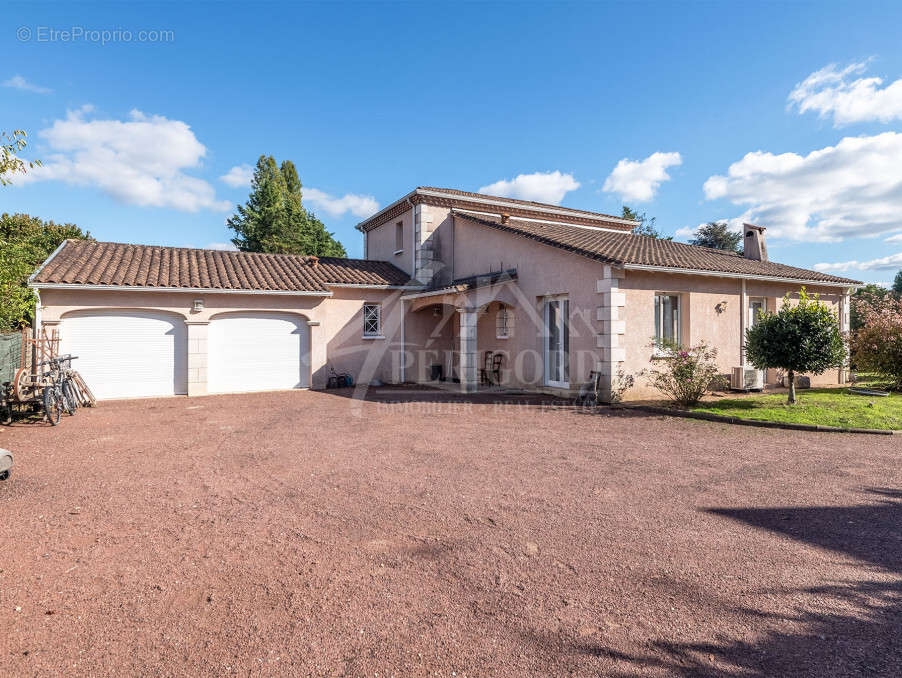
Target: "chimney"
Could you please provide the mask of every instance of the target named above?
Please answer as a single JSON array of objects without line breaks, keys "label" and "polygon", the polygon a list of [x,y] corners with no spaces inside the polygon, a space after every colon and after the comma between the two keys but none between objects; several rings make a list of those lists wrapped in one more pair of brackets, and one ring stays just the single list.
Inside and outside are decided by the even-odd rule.
[{"label": "chimney", "polygon": [[314,268],[318,268],[319,259],[316,255],[311,255],[308,257],[308,261],[312,264]]},{"label": "chimney", "polygon": [[766,228],[746,223],[747,224],[743,224],[744,240],[744,248],[743,252],[745,257],[750,259],[767,262],[768,257],[765,233]]},{"label": "chimney", "polygon": [[510,217],[510,215],[502,212],[501,217],[501,224],[505,224],[509,223]]}]

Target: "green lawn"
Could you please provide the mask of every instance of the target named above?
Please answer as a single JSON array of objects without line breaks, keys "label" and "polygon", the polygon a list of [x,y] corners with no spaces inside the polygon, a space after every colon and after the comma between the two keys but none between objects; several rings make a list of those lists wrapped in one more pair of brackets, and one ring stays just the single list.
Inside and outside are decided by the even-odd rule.
[{"label": "green lawn", "polygon": [[812,389],[798,391],[798,402],[794,407],[786,404],[787,394],[759,395],[737,398],[726,398],[715,401],[703,402],[691,410],[746,419],[857,428],[890,429],[902,429],[902,394],[894,393],[887,397],[868,397],[849,394],[846,389]]}]

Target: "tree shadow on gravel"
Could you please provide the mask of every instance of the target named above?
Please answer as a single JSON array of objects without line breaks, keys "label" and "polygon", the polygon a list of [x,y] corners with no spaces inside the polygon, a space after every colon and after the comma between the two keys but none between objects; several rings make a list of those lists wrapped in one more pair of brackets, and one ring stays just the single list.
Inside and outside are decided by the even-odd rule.
[{"label": "tree shadow on gravel", "polygon": [[[586,644],[573,648],[579,652],[627,665],[606,675],[627,676],[664,672],[680,676],[763,676],[902,676],[902,581],[891,577],[902,576],[902,496],[902,490],[891,488],[863,488],[863,492],[881,497],[876,503],[842,506],[758,508],[710,508],[706,512],[863,561],[873,572],[875,577],[854,581],[827,582],[819,586],[793,590],[777,587],[755,593],[783,597],[793,601],[785,614],[740,608],[732,610],[753,627],[761,627],[761,637],[753,642],[714,639],[696,643],[677,643],[661,640],[651,643],[644,652],[626,653],[598,644]],[[766,627],[767,623],[775,627],[793,626],[791,631]],[[807,605],[794,602],[808,597]]]}]

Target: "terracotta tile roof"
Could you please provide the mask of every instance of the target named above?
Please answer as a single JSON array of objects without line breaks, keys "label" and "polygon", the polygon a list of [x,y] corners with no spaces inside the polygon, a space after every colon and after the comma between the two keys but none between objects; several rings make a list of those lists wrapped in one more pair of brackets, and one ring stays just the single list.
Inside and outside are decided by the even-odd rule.
[{"label": "terracotta tile roof", "polygon": [[465,218],[476,223],[572,252],[593,259],[616,265],[638,265],[718,272],[751,276],[776,277],[818,282],[860,284],[858,281],[773,262],[762,262],[746,258],[740,254],[643,236],[561,224],[561,225],[525,221],[511,219],[502,225],[500,218],[473,215],[457,212],[458,218]]},{"label": "terracotta tile roof", "polygon": [[618,221],[627,221],[622,217],[584,210],[582,210],[545,203],[516,199],[500,196],[465,191],[454,189],[421,186],[416,190],[427,191],[432,191],[455,195],[466,198],[474,198],[498,200],[528,207],[535,207],[549,209],[553,209],[562,212],[566,212],[578,215],[586,215],[597,218],[612,219]]},{"label": "terracotta tile roof", "polygon": [[319,257],[316,272],[324,284],[387,285],[396,286],[411,283],[409,275],[405,273],[392,264],[384,261],[325,257]]},{"label": "terracotta tile roof", "polygon": [[456,279],[449,283],[431,287],[421,293],[413,293],[416,295],[433,295],[439,293],[455,293],[490,286],[509,281],[517,280],[518,276],[516,268],[502,271],[493,272]]},{"label": "terracotta tile roof", "polygon": [[421,186],[359,223],[356,228],[365,233],[409,211],[413,205],[424,204],[441,207],[492,213],[497,214],[505,213],[513,217],[547,219],[569,223],[600,226],[617,230],[631,231],[637,222],[620,217],[562,206],[452,189]]},{"label": "terracotta tile roof", "polygon": [[61,249],[33,278],[33,283],[48,283],[208,289],[328,292],[328,284],[403,285],[409,282],[408,275],[387,262],[332,258],[315,258],[296,255],[268,254],[127,244],[76,240],[68,240]]}]

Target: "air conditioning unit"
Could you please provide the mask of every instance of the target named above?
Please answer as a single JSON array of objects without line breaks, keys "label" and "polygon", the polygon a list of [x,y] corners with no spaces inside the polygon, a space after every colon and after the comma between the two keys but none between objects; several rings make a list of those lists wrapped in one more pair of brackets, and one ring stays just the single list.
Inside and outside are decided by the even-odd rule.
[{"label": "air conditioning unit", "polygon": [[763,371],[752,368],[744,367],[739,366],[732,369],[731,382],[731,388],[734,390],[763,390],[764,384]]}]

